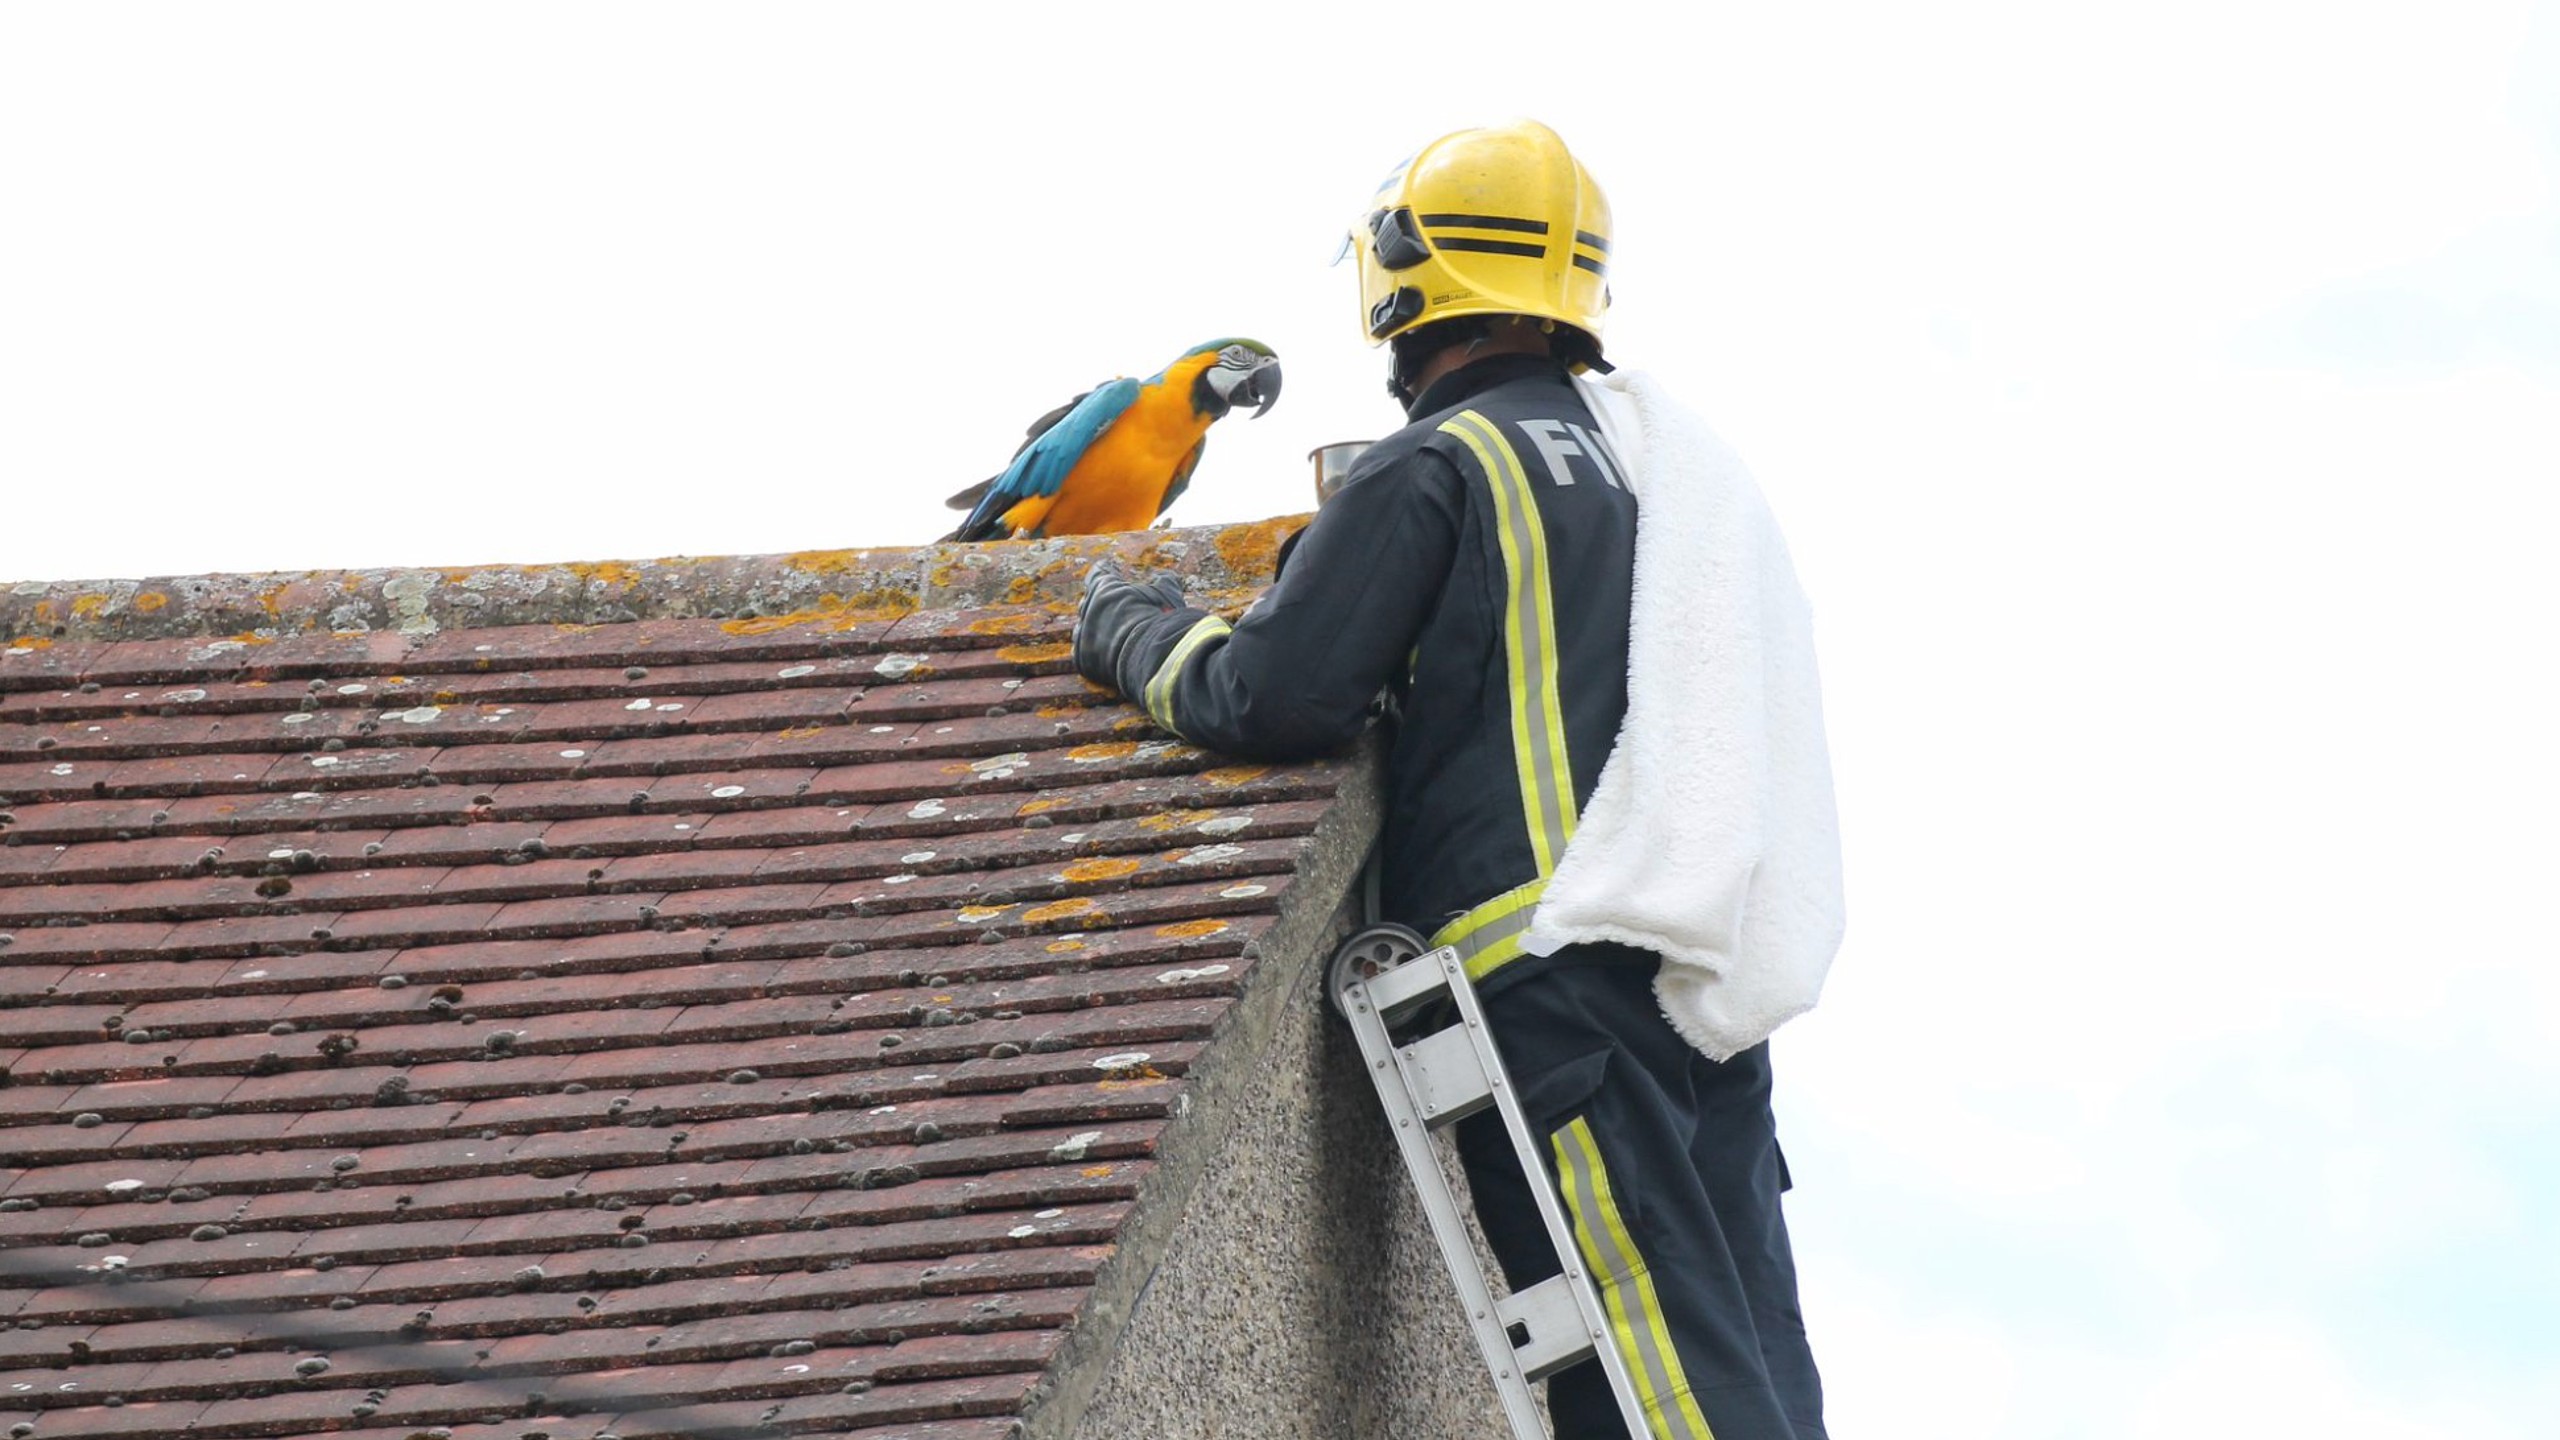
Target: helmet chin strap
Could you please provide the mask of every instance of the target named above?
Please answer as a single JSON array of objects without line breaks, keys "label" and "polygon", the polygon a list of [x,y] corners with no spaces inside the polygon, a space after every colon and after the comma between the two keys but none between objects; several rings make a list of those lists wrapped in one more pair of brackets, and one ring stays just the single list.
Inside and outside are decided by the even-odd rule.
[{"label": "helmet chin strap", "polygon": [[[1566,337],[1580,338],[1580,332],[1535,317],[1506,315],[1483,315],[1460,318],[1404,332],[1391,340],[1392,366],[1386,389],[1410,415],[1428,379],[1465,367],[1499,338],[1495,353],[1544,353],[1556,359],[1589,364],[1606,372],[1608,367],[1597,359],[1597,347],[1585,341],[1573,347],[1588,354],[1565,355]],[[1464,348],[1444,365],[1441,360],[1460,345]]]},{"label": "helmet chin strap", "polygon": [[1400,407],[1410,413],[1419,398],[1414,371],[1419,369],[1422,361],[1410,357],[1407,348],[1397,346],[1391,353],[1391,370],[1386,382],[1387,391]]},{"label": "helmet chin strap", "polygon": [[1491,336],[1491,320],[1487,317],[1470,317],[1404,332],[1390,341],[1392,361],[1387,391],[1409,413],[1418,400],[1422,376],[1439,356],[1462,342],[1466,348],[1456,365],[1463,365],[1477,353]]}]

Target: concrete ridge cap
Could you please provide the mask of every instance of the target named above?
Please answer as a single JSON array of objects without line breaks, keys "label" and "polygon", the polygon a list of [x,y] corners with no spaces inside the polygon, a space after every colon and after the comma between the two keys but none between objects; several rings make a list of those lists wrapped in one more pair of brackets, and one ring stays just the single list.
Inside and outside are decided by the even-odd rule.
[{"label": "concrete ridge cap", "polygon": [[443,630],[534,624],[605,624],[654,619],[778,617],[819,606],[866,608],[888,614],[1073,600],[1091,563],[1113,557],[1137,571],[1176,577],[1190,594],[1211,602],[1234,601],[1271,582],[1278,545],[1311,517],[1301,514],[1241,523],[1033,540],[804,551],[769,555],[269,572],[85,581],[0,581],[0,644],[16,638],[103,641],[253,634],[263,636],[388,630],[419,636]]}]

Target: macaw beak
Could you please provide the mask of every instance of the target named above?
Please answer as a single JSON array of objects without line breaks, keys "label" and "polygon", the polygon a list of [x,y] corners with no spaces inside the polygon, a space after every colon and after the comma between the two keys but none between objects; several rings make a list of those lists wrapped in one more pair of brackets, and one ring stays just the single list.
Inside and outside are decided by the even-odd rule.
[{"label": "macaw beak", "polygon": [[1230,407],[1242,404],[1253,404],[1255,419],[1267,413],[1279,396],[1282,386],[1282,372],[1276,357],[1267,357],[1248,370],[1216,369],[1210,372],[1209,382]]}]

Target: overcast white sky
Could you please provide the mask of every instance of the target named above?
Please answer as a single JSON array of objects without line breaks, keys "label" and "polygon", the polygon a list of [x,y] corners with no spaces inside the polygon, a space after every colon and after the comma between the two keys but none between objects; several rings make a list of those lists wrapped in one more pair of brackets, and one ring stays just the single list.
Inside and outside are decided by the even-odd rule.
[{"label": "overcast white sky", "polygon": [[1304,510],[1309,447],[1395,426],[1332,243],[1391,163],[1444,129],[1527,113],[1559,127],[1610,190],[1618,219],[1612,355],[1666,377],[1738,445],[1777,504],[1819,612],[1853,919],[1825,1006],[1777,1041],[1805,1299],[1841,1437],[2547,1437],[2560,1413],[2560,860],[2553,623],[2560,615],[2560,6],[2436,4],[1763,7],[1187,7],[1150,19],[1088,7],[779,5],[8,5],[0,28],[0,581],[265,569],[627,558],[920,542],[950,526],[939,498],[999,467],[1029,419],[1087,385],[1232,333],[1275,345],[1289,386],[1269,417],[1220,425],[1178,523]]}]

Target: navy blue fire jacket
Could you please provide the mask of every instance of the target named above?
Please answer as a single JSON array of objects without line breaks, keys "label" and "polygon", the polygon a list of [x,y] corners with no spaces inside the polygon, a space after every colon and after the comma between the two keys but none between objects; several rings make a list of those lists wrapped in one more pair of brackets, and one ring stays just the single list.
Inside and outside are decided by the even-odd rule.
[{"label": "navy blue fire jacket", "polygon": [[1275,585],[1236,623],[1180,607],[1148,621],[1122,654],[1115,681],[1160,724],[1198,746],[1249,758],[1292,759],[1330,752],[1358,735],[1384,690],[1402,717],[1390,748],[1380,882],[1382,914],[1465,953],[1479,986],[1506,985],[1531,968],[1518,947],[1538,894],[1562,854],[1623,721],[1636,503],[1566,370],[1544,356],[1498,355],[1461,367],[1417,398],[1409,425],[1363,453],[1344,486],[1306,528]]}]

